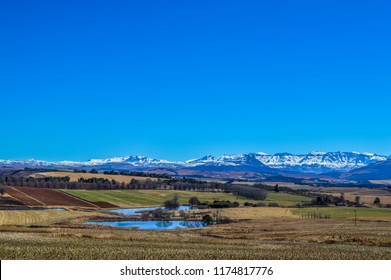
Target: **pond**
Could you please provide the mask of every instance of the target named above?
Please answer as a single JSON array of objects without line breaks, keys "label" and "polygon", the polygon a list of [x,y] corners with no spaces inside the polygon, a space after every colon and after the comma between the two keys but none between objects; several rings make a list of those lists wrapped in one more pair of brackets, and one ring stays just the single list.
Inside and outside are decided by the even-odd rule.
[{"label": "pond", "polygon": [[66,209],[64,208],[48,208],[44,209],[41,210],[45,211],[66,211]]},{"label": "pond", "polygon": [[[153,211],[158,209],[167,210],[169,210],[163,207],[150,207],[148,208],[127,208],[111,210],[109,212],[117,213],[125,215],[139,215],[144,211]],[[196,209],[191,206],[181,206],[174,210],[187,210]]]},{"label": "pond", "polygon": [[167,230],[187,228],[197,228],[204,227],[205,223],[198,221],[182,221],[173,220],[169,221],[123,221],[91,222],[87,222],[84,224],[95,225],[103,225],[115,227],[128,228],[136,228],[144,230]]}]

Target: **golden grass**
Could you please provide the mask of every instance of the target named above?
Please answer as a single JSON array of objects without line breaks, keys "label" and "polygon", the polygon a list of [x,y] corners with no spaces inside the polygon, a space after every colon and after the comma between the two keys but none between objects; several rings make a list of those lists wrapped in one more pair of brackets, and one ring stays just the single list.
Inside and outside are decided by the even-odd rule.
[{"label": "golden grass", "polygon": [[301,185],[289,182],[263,182],[262,184],[268,185],[271,186],[275,186],[277,184],[281,187],[288,187],[295,190],[298,189],[316,190],[318,188],[308,185]]},{"label": "golden grass", "polygon": [[253,207],[249,208],[228,208],[219,210],[219,213],[223,216],[228,217],[232,219],[262,219],[268,217],[268,218],[273,217],[284,217],[297,218],[297,216],[294,216],[290,210],[286,208],[261,207]]},{"label": "golden grass", "polygon": [[356,227],[353,223],[342,220],[313,220],[295,219],[283,217],[264,217],[266,218],[207,227],[203,228],[166,231],[146,231],[131,229],[122,229],[100,226],[68,227],[64,225],[60,227],[34,228],[4,226],[0,228],[0,259],[138,259],[142,260],[155,259],[203,259],[207,260],[228,259],[328,259],[391,259],[391,223],[379,222],[360,222]]},{"label": "golden grass", "polygon": [[96,216],[98,214],[95,212],[73,211],[57,211],[53,210],[49,211],[37,210],[0,210],[0,226],[9,225],[20,225],[27,226],[34,225],[45,226],[50,225],[56,223],[68,221],[71,219]]},{"label": "golden grass", "polygon": [[121,182],[130,183],[131,180],[134,179],[141,181],[144,181],[148,179],[154,181],[158,180],[159,179],[155,178],[136,176],[115,175],[103,174],[97,174],[85,173],[63,172],[39,172],[41,173],[36,173],[32,176],[39,177],[63,177],[68,176],[72,182],[76,182],[80,178],[88,179],[91,178],[104,178],[110,180],[116,180],[117,182]]}]

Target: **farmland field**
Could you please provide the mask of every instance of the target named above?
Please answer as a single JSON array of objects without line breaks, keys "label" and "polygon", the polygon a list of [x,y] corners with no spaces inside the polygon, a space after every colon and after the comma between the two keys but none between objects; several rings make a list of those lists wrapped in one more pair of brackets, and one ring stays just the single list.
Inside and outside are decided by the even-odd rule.
[{"label": "farmland field", "polygon": [[105,201],[123,207],[159,206],[163,205],[164,201],[173,198],[174,195],[178,195],[179,199],[182,204],[188,203],[189,198],[196,195],[200,201],[208,201],[211,203],[215,200],[224,200],[237,201],[240,203],[247,201],[256,202],[252,200],[236,196],[230,193],[195,192],[187,191],[154,190],[109,190],[105,191],[95,190],[66,190],[66,192],[92,202],[97,201]]},{"label": "farmland field", "polygon": [[307,197],[303,196],[290,194],[279,192],[278,193],[274,192],[268,192],[268,195],[265,201],[268,202],[275,202],[279,204],[281,206],[293,206],[297,204],[298,203],[311,202],[312,198]]},{"label": "farmland field", "polygon": [[358,221],[359,220],[374,220],[391,221],[391,208],[376,208],[354,207],[325,207],[323,208],[296,208],[291,210],[293,214],[301,216],[303,214],[313,213],[328,214],[331,218],[336,219],[354,219],[355,215],[354,211],[356,211]]},{"label": "farmland field", "polygon": [[[93,212],[73,211],[67,211],[45,210],[11,210],[13,211],[0,210],[0,226],[7,225],[21,225],[28,226],[32,225],[41,226],[45,226],[64,221],[68,221],[75,218],[87,217],[96,216],[97,214]],[[110,216],[105,214],[99,214],[105,216]]]},{"label": "farmland field", "polygon": [[27,187],[11,187],[7,186],[6,189],[7,194],[21,201],[28,206],[67,206],[74,207],[97,208],[111,208],[116,206],[103,201],[97,201],[93,203],[71,195],[56,189],[41,188]]},{"label": "farmland field", "polygon": [[[318,208],[244,207],[220,209],[190,210],[189,217],[200,219],[208,213],[213,217],[226,218],[230,223],[213,225],[200,228],[160,231],[150,231],[83,224],[87,221],[129,219],[122,216],[108,213],[96,207],[83,210],[76,206],[73,211],[0,210],[0,259],[212,259],[387,259],[391,259],[391,209],[384,208],[344,207],[332,207]],[[77,196],[84,201],[111,203],[123,207],[160,206],[166,200],[178,195],[182,203],[187,203],[189,197],[196,196],[202,201],[226,200],[237,201],[242,205],[245,201],[256,202],[227,193],[217,193],[157,190],[102,190],[98,191],[84,190],[66,190],[69,194]],[[269,192],[269,197],[262,203],[276,202],[282,205],[292,205],[310,198],[282,193]],[[302,216],[309,212],[313,212],[330,215],[330,219],[307,219]],[[171,218],[180,219],[182,214],[178,211],[174,211]],[[355,226],[353,210],[357,211],[358,222]]]},{"label": "farmland field", "polygon": [[387,189],[383,188],[360,188],[348,187],[336,188],[334,187],[326,188],[322,187],[312,191],[323,194],[328,194],[338,196],[343,193],[346,200],[354,201],[356,196],[360,196],[360,201],[369,204],[373,204],[374,199],[379,196],[381,203],[386,204],[391,204],[391,191]]},{"label": "farmland field", "polygon": [[[232,202],[237,201],[241,206],[245,202],[257,203],[258,201],[239,196],[229,193],[198,192],[184,191],[151,190],[113,190],[109,191],[83,190],[67,190],[66,192],[81,198],[92,202],[99,201],[104,201],[123,207],[157,206],[162,205],[166,200],[171,199],[174,195],[178,195],[179,199],[182,204],[188,203],[189,198],[193,196],[197,196],[201,202],[207,201],[211,203],[215,200],[228,200]],[[303,196],[280,193],[268,192],[268,198],[263,202],[267,204],[269,202],[278,202],[280,205],[293,206],[302,201],[310,201],[311,199]]]}]

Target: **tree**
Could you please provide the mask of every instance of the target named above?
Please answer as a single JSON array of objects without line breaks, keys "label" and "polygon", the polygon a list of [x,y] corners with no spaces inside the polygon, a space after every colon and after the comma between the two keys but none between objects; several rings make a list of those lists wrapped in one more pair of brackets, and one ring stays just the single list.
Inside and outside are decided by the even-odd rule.
[{"label": "tree", "polygon": [[277,183],[274,188],[275,193],[276,192],[279,192],[279,186]]},{"label": "tree", "polygon": [[355,202],[356,204],[360,204],[360,196],[356,196],[355,198]]},{"label": "tree", "polygon": [[164,204],[165,208],[170,209],[168,210],[172,210],[178,208],[180,206],[179,199],[177,195],[176,194],[173,198],[173,199],[165,201]]},{"label": "tree", "polygon": [[340,194],[340,202],[345,202],[345,196],[343,192]]},{"label": "tree", "polygon": [[195,197],[191,197],[189,200],[189,204],[194,207],[195,206],[200,205],[198,204],[202,204],[201,203],[198,198],[194,196]]},{"label": "tree", "polygon": [[373,203],[376,205],[380,205],[380,199],[381,198],[377,197],[375,198]]}]

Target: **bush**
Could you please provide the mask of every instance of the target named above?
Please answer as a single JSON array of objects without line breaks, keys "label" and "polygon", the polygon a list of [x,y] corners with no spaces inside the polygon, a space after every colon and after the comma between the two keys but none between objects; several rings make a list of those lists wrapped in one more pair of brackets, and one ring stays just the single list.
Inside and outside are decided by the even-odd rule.
[{"label": "bush", "polygon": [[151,212],[152,216],[154,219],[167,220],[170,218],[170,214],[167,212],[160,209],[157,209]]},{"label": "bush", "polygon": [[266,206],[265,203],[260,202],[256,204],[255,203],[255,207],[265,207]]},{"label": "bush", "polygon": [[165,208],[170,209],[168,210],[172,210],[178,208],[180,205],[178,196],[174,196],[173,199],[165,201],[164,204]]},{"label": "bush", "polygon": [[189,200],[189,204],[192,206],[196,206],[200,204],[201,204],[201,203],[198,198],[194,196],[195,197],[191,197]]},{"label": "bush", "polygon": [[208,225],[213,224],[213,217],[211,215],[207,214],[205,215],[204,215],[202,219],[204,223]]},{"label": "bush", "polygon": [[254,207],[255,205],[255,204],[247,202],[245,202],[244,205],[246,207]]},{"label": "bush", "polygon": [[199,209],[207,209],[211,208],[207,202],[205,202],[200,204],[196,207]]},{"label": "bush", "polygon": [[[229,201],[219,201],[217,200],[212,203],[214,204],[208,205],[212,208],[226,208],[237,207],[239,204],[236,202],[232,203]],[[237,204],[237,206],[233,206],[235,205]]]},{"label": "bush", "polygon": [[268,207],[279,207],[279,204],[274,202],[270,202],[269,204],[268,202]]}]

